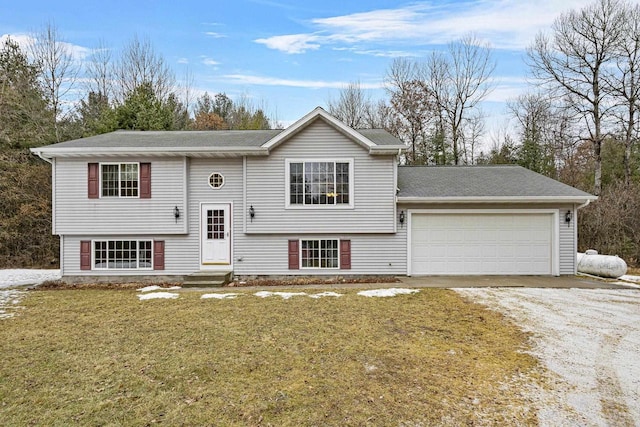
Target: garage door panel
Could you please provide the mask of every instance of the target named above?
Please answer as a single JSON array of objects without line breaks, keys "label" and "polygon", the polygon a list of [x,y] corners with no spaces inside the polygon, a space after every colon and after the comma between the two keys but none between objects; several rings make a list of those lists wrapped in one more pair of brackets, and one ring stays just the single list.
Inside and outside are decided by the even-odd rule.
[{"label": "garage door panel", "polygon": [[458,213],[437,214],[431,213],[413,213],[411,221],[411,274],[552,274],[552,238],[553,216],[549,213]]}]

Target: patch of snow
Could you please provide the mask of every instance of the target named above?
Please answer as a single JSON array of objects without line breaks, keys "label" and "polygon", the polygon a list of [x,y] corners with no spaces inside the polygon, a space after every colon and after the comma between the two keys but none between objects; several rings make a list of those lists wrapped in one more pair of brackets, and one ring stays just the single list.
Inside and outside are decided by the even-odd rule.
[{"label": "patch of snow", "polygon": [[203,294],[200,299],[235,299],[236,297],[240,295],[241,294],[233,293],[213,293],[209,294]]},{"label": "patch of snow", "polygon": [[180,295],[176,293],[162,292],[153,292],[145,294],[141,295],[137,295],[141,301],[143,300],[158,299],[177,299]]},{"label": "patch of snow", "polygon": [[309,297],[317,299],[319,298],[326,297],[340,297],[343,295],[335,292],[326,291],[326,292],[317,293],[317,294],[308,295]]},{"label": "patch of snow", "polygon": [[182,288],[179,286],[174,286],[167,288],[163,288],[157,285],[151,285],[138,289],[137,290],[137,291],[142,292],[148,292],[160,290],[162,289],[167,290],[177,290]]},{"label": "patch of snow", "polygon": [[386,289],[377,289],[362,291],[358,292],[358,295],[369,297],[393,297],[397,295],[418,293],[420,291],[416,289],[392,288]]},{"label": "patch of snow", "polygon": [[624,275],[620,277],[617,279],[628,281],[639,283],[640,283],[640,276],[628,275]]},{"label": "patch of snow", "polygon": [[265,298],[273,296],[279,296],[284,299],[289,299],[294,296],[302,296],[307,295],[306,293],[302,292],[278,292],[264,291],[260,291],[253,294],[256,296],[263,298]]},{"label": "patch of snow", "polygon": [[60,269],[0,269],[0,289],[19,286],[36,285],[49,280],[57,280],[61,278]]},{"label": "patch of snow", "polygon": [[530,398],[540,409],[538,416],[540,426],[587,425],[591,426],[634,425],[640,418],[640,365],[637,361],[640,347],[640,292],[627,289],[542,289],[479,288],[475,289],[454,289],[459,293],[502,313],[510,318],[524,330],[532,333],[533,353],[551,373],[552,390],[536,389],[529,391]]},{"label": "patch of snow", "polygon": [[15,310],[22,308],[22,307],[18,305],[22,299],[27,295],[27,292],[16,290],[0,290],[0,320],[10,318],[15,316]]}]

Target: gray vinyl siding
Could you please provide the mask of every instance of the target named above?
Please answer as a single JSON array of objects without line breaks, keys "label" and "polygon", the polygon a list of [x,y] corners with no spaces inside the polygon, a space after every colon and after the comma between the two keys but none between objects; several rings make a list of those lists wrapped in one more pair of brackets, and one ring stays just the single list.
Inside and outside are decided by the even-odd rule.
[{"label": "gray vinyl siding", "polygon": [[[186,275],[199,270],[198,241],[194,252],[192,239],[181,235],[154,235],[129,234],[125,235],[104,235],[64,236],[63,261],[62,267],[64,276],[127,276]],[[135,240],[133,239],[154,240],[165,240],[165,270],[80,270],[80,242],[84,240]]]},{"label": "gray vinyl siding", "polygon": [[[322,120],[316,120],[301,132],[274,149],[268,157],[247,157],[247,205],[253,205],[256,213],[255,221],[247,223],[246,232],[252,234],[301,233],[394,233],[395,192],[394,171],[395,156],[371,156],[366,149],[337,131]],[[353,198],[353,209],[341,207],[310,207],[286,209],[286,159],[314,160],[353,159],[354,176],[350,178],[354,185]]]},{"label": "gray vinyl siding", "polygon": [[[559,275],[571,275],[575,274],[576,253],[577,249],[575,243],[575,227],[577,219],[573,205],[541,204],[436,204],[421,204],[417,205],[414,204],[410,205],[399,205],[397,210],[420,209],[558,209],[559,233]],[[573,211],[573,216],[572,220],[568,225],[565,221],[565,215],[568,210]]]},{"label": "gray vinyl siding", "polygon": [[[113,159],[56,159],[56,164],[54,177],[55,201],[54,229],[57,234],[66,235],[89,235],[93,233],[110,234],[178,234],[185,233],[185,223],[183,218],[175,222],[173,211],[176,206],[185,214],[184,198],[184,158],[129,158]],[[110,198],[88,199],[88,163],[105,162],[127,162],[138,161],[151,163],[151,199],[132,198]]]},{"label": "gray vinyl siding", "polygon": [[[242,238],[236,242],[234,273],[241,276],[248,275],[404,275],[406,271],[406,242],[402,234],[336,234],[266,235],[252,235]],[[346,239],[351,241],[351,269],[347,270],[339,269],[310,269],[288,270],[288,241],[293,239]]]}]

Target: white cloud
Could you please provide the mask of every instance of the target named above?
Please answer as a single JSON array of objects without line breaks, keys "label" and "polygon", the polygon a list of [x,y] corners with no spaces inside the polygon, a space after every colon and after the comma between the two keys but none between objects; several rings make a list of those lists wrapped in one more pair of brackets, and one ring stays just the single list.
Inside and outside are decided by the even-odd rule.
[{"label": "white cloud", "polygon": [[282,51],[291,54],[296,54],[303,53],[308,50],[317,50],[321,45],[315,42],[321,40],[321,37],[313,34],[296,34],[292,35],[273,36],[273,37],[256,39],[255,42],[266,45],[268,48]]},{"label": "white cloud", "polygon": [[[422,46],[432,44],[444,44],[473,32],[480,38],[490,42],[495,48],[522,49],[528,45],[539,30],[548,28],[559,14],[567,10],[584,6],[584,0],[470,0],[462,2],[449,2],[441,5],[431,1],[422,1],[394,9],[381,9],[325,18],[310,19],[309,23],[313,29],[312,33],[280,35],[254,40],[272,49],[292,54],[318,49],[324,45],[357,44],[385,44],[400,42],[407,46]],[[359,49],[358,53],[379,55],[381,51],[377,49]]]},{"label": "white cloud", "polygon": [[[9,38],[18,44],[23,52],[28,53],[30,46],[38,40],[31,35],[18,33],[20,34],[4,34],[0,36],[0,43],[4,44],[8,37]],[[60,42],[60,45],[63,46],[66,51],[69,52],[73,60],[79,63],[83,61],[93,53],[92,49],[82,46],[66,42]]]},{"label": "white cloud", "polygon": [[207,31],[208,32],[204,32],[204,34],[210,37],[215,38],[226,38],[227,36],[223,34],[217,32]]},{"label": "white cloud", "polygon": [[[269,86],[280,86],[295,87],[313,89],[322,89],[327,88],[340,89],[345,87],[350,83],[345,81],[333,81],[288,79],[273,77],[260,76],[241,74],[231,74],[222,76],[226,82],[230,82],[238,84],[258,85]],[[384,86],[382,82],[360,82],[361,89],[378,89]]]},{"label": "white cloud", "polygon": [[205,65],[211,66],[215,66],[220,65],[220,63],[208,57],[202,57],[202,63]]},{"label": "white cloud", "polygon": [[177,60],[177,63],[182,64],[189,64],[189,60],[186,58],[182,57]]}]

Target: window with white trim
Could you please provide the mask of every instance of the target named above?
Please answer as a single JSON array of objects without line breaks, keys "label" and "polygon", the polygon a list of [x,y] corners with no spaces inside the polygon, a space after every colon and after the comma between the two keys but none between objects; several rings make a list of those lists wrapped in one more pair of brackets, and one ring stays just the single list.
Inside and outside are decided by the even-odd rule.
[{"label": "window with white trim", "polygon": [[101,191],[101,197],[139,197],[139,163],[100,163]]},{"label": "window with white trim", "polygon": [[300,251],[300,264],[301,268],[318,268],[339,269],[339,239],[312,239],[310,240],[301,240]]},{"label": "window with white trim", "polygon": [[215,172],[208,177],[209,186],[214,189],[218,189],[222,187],[224,184],[225,179],[223,175],[219,173]]},{"label": "window with white trim", "polygon": [[289,205],[302,206],[350,206],[352,201],[352,160],[330,161],[287,161],[288,167],[287,175],[288,179],[287,197]]},{"label": "window with white trim", "polygon": [[151,240],[98,240],[93,242],[93,269],[99,270],[118,269],[152,269],[153,252]]}]

